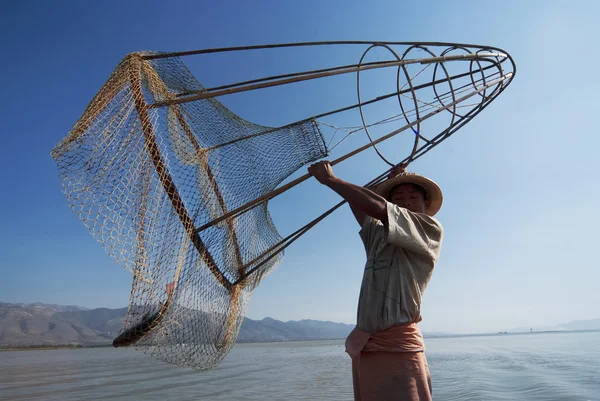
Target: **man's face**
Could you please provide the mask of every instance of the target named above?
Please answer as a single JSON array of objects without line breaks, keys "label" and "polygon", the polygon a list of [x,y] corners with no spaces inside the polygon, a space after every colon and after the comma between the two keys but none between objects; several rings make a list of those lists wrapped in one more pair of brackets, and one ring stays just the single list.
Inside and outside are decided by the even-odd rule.
[{"label": "man's face", "polygon": [[429,202],[426,198],[424,190],[412,184],[400,184],[392,189],[390,193],[390,202],[407,209],[415,213],[425,213],[427,207]]}]

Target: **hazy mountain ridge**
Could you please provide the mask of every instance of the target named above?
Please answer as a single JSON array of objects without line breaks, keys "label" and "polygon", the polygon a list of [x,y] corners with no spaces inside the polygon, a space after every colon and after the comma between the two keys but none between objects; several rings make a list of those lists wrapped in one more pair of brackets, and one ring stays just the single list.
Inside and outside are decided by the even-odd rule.
[{"label": "hazy mountain ridge", "polygon": [[244,319],[238,338],[239,342],[281,341],[298,340],[314,340],[337,339],[345,338],[353,329],[354,325],[325,321],[307,320],[283,322],[268,317],[258,321],[245,318]]},{"label": "hazy mountain ridge", "polygon": [[577,320],[567,323],[559,325],[559,327],[570,330],[600,330],[600,319],[591,319],[587,320]]},{"label": "hazy mountain ridge", "polygon": [[109,343],[112,335],[118,333],[121,323],[121,319],[127,309],[115,310],[114,314],[122,313],[116,323],[104,318],[106,313],[103,309],[99,313],[94,310],[73,306],[48,305],[39,303],[29,304],[14,304],[0,303],[0,347],[14,347],[40,345],[62,345],[73,344],[100,345],[104,343]]},{"label": "hazy mountain ridge", "polygon": [[[0,348],[40,346],[81,345],[86,346],[109,345],[119,333],[127,308],[114,309],[104,308],[89,309],[76,306],[51,305],[39,303],[29,304],[13,304],[0,302]],[[355,325],[306,319],[307,320],[282,322],[268,317],[261,320],[244,319],[238,338],[238,342],[255,342],[341,339],[346,338]],[[513,328],[508,333],[529,332],[532,327],[534,332],[549,331],[600,330],[600,318],[590,320],[577,320],[555,326],[540,326]],[[424,337],[452,336],[452,333],[432,333],[424,332]]]},{"label": "hazy mountain ridge", "polygon": [[554,331],[593,330],[600,330],[600,319],[589,319],[587,320],[577,320],[571,321],[567,323],[562,323],[555,326],[548,325],[544,325],[525,327],[518,327],[507,331],[511,333],[530,332],[531,329],[533,332]]},{"label": "hazy mountain ridge", "polygon": [[[109,345],[118,334],[127,308],[114,309],[104,308],[90,309],[73,306],[47,305],[39,303],[31,304],[18,304],[0,303],[0,348],[15,347],[72,345]],[[342,339],[346,337],[355,326],[347,324],[309,320],[283,322],[270,318],[255,321],[245,317],[238,338],[239,342]]]}]

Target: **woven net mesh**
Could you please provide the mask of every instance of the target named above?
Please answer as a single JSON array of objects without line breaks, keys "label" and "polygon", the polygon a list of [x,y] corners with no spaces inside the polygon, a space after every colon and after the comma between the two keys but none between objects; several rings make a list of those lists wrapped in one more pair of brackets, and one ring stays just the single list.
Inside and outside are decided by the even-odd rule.
[{"label": "woven net mesh", "polygon": [[[283,254],[272,248],[282,240],[270,219],[266,201],[235,217],[230,217],[200,232],[196,228],[271,191],[298,168],[327,154],[323,139],[314,121],[307,121],[278,129],[253,124],[238,117],[212,97],[160,108],[147,107],[153,103],[172,99],[179,93],[203,91],[202,87],[177,56],[146,61],[142,52],[128,56],[120,63],[67,136],[52,151],[69,205],[110,255],[131,271],[134,277],[129,307],[116,346],[133,344],[167,362],[202,369],[216,367],[235,343],[251,294],[261,279],[276,267]],[[250,276],[244,274],[258,266]],[[266,131],[267,135],[251,136]]]}]

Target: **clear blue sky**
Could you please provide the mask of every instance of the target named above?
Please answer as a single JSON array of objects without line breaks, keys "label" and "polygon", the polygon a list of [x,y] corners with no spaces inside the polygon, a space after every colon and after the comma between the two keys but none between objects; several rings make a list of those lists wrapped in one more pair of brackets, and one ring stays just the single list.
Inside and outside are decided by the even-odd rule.
[{"label": "clear blue sky", "polygon": [[[180,50],[293,41],[339,40],[440,41],[485,44],[504,48],[516,59],[518,75],[507,91],[463,130],[412,166],[435,180],[444,188],[445,204],[438,216],[446,231],[441,258],[424,298],[422,328],[429,331],[482,332],[600,317],[600,271],[595,255],[600,219],[598,209],[599,138],[597,125],[600,85],[597,79],[600,5],[596,1],[560,2],[543,1],[379,2],[306,1],[206,2],[23,1],[6,3],[0,18],[0,39],[4,57],[0,64],[2,125],[0,255],[0,301],[75,304],[88,307],[122,307],[128,303],[131,275],[113,262],[68,209],[49,150],[63,138],[124,54],[139,50]],[[288,249],[283,263],[256,290],[246,316],[257,319],[269,316],[283,320],[310,318],[354,323],[364,259],[357,226],[348,209],[343,208]],[[242,96],[222,101],[244,117],[270,126],[313,114],[327,99],[292,96],[273,110],[271,102],[247,104]],[[272,212],[282,234],[338,201],[336,196],[311,183],[273,206]],[[372,152],[358,163],[349,162],[335,170],[341,178],[363,184],[386,167]],[[239,65],[217,68],[199,65],[195,73],[201,82],[227,82],[242,70]],[[302,66],[302,60],[291,57],[280,62]],[[252,64],[248,73],[260,72],[259,64]],[[352,88],[348,102],[355,100]]]}]

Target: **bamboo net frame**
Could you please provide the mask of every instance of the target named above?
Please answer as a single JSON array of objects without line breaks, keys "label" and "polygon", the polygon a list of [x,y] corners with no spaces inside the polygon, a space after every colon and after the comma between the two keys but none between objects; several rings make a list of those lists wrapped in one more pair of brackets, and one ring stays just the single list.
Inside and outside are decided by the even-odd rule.
[{"label": "bamboo net frame", "polygon": [[[253,289],[279,264],[284,249],[338,208],[342,202],[282,239],[273,224],[267,208],[268,201],[309,179],[308,173],[280,187],[281,182],[302,166],[328,155],[332,147],[326,143],[321,129],[334,126],[325,122],[326,117],[358,111],[362,125],[345,131],[349,134],[364,131],[370,142],[332,160],[334,166],[372,147],[390,165],[377,146],[405,131],[415,132],[413,144],[402,163],[410,164],[456,132],[489,105],[513,80],[516,68],[511,56],[495,47],[442,43],[370,42],[313,42],[212,49],[174,53],[139,52],[126,55],[69,133],[51,152],[58,166],[64,192],[71,207],[111,256],[131,271],[134,276],[128,312],[114,346],[134,345],[166,362],[202,370],[218,366],[235,342]],[[365,48],[358,63],[275,75],[209,88],[201,86],[180,59],[185,56],[270,49],[335,45]],[[358,103],[276,127],[264,127],[239,118],[217,101],[216,97],[348,74],[357,75]],[[397,68],[396,90],[366,101],[361,94],[361,73]],[[362,110],[369,106],[397,97],[401,113],[369,125]],[[443,113],[450,120],[429,139],[423,134],[422,125]],[[384,49],[392,55],[391,60],[368,62],[364,60],[372,49]],[[370,132],[374,127],[404,120],[404,124],[374,139]],[[428,67],[433,72],[430,78],[416,82]],[[462,71],[449,72],[448,64],[460,64]],[[386,171],[366,185],[383,182]],[[416,75],[408,71],[414,65],[423,67]],[[426,57],[412,57],[417,50]],[[409,99],[410,110],[401,99]]]}]

